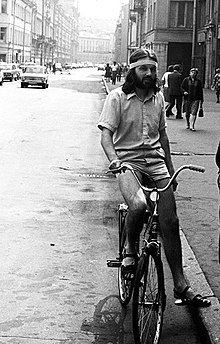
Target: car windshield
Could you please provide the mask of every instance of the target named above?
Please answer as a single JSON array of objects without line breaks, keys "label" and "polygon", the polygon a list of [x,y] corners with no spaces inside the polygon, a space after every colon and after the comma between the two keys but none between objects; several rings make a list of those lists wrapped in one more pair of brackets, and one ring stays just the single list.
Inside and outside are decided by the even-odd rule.
[{"label": "car windshield", "polygon": [[35,73],[33,74],[38,73],[44,73],[44,68],[39,66],[40,67],[26,67],[26,73]]}]

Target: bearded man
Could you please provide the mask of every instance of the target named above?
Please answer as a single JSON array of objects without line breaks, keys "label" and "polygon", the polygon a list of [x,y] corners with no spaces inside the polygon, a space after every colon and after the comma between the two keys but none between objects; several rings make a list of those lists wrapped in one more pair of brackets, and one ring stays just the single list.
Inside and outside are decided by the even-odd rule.
[{"label": "bearded man", "polygon": [[[147,172],[156,183],[159,188],[165,187],[174,171],[166,129],[164,98],[157,84],[157,57],[153,51],[138,49],[130,56],[130,69],[122,86],[110,92],[105,101],[98,126],[102,130],[101,143],[105,153],[110,163],[110,169],[118,169],[122,162],[128,162],[134,165],[140,179],[144,184],[144,172]],[[175,297],[199,307],[206,307],[210,305],[210,301],[200,295],[198,296],[187,283],[183,274],[181,244],[179,230],[179,223],[176,211],[176,205],[173,190],[178,186],[176,181],[173,187],[161,194],[159,205],[159,216],[162,239],[166,255],[172,274],[174,283]],[[130,170],[125,172],[117,175],[120,190],[128,206],[128,212],[125,222],[127,239],[126,244],[126,250],[122,264],[124,273],[135,273],[137,254],[135,250],[135,243],[142,228],[143,219],[147,205],[144,193]]]}]

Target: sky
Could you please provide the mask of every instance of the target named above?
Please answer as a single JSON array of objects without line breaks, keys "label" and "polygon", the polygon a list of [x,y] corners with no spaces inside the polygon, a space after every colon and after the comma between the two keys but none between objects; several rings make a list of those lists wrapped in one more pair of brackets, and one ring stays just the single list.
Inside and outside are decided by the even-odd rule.
[{"label": "sky", "polygon": [[78,0],[78,4],[79,8],[80,16],[84,17],[105,18],[118,19],[120,11],[121,5],[128,2],[128,0]]}]

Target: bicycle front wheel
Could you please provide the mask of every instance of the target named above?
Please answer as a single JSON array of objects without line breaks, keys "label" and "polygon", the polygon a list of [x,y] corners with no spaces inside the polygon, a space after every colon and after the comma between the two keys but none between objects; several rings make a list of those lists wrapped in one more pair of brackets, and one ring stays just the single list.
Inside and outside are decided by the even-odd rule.
[{"label": "bicycle front wheel", "polygon": [[133,300],[133,328],[135,344],[158,344],[160,339],[162,328],[163,318],[163,314],[165,307],[166,297],[165,299],[164,276],[162,263],[156,252],[152,252],[148,251],[146,255],[141,258],[138,265],[134,287]]}]

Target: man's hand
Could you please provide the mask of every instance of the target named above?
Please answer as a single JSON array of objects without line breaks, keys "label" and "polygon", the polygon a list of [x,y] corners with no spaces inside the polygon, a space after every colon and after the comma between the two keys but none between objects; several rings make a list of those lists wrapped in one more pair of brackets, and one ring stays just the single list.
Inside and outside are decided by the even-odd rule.
[{"label": "man's hand", "polygon": [[109,166],[110,171],[111,170],[118,169],[121,165],[122,161],[121,163],[121,160],[117,159],[113,159],[115,160],[112,160]]},{"label": "man's hand", "polygon": [[173,191],[175,192],[177,190],[178,182],[177,183],[176,178],[173,182]]}]

